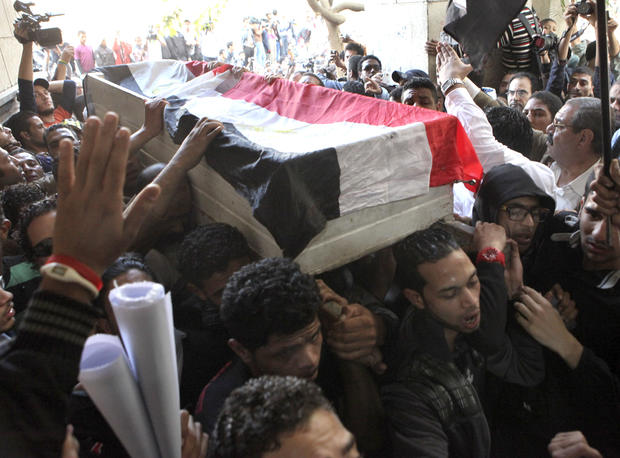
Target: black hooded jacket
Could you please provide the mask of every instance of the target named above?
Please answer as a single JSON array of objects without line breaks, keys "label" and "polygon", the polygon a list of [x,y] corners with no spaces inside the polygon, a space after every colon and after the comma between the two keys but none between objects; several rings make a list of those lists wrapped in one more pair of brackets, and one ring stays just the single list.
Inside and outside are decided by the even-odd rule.
[{"label": "black hooded jacket", "polygon": [[484,179],[478,191],[473,209],[472,218],[472,223],[474,224],[479,221],[496,223],[501,205],[510,200],[522,197],[535,197],[540,199],[540,205],[553,211],[555,210],[555,200],[538,187],[531,178],[521,167],[510,164],[504,164],[495,167],[485,174]]}]

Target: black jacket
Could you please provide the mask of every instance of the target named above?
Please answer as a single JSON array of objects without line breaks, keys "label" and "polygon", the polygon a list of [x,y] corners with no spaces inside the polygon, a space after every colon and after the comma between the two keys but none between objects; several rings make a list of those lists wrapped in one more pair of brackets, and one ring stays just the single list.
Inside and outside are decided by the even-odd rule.
[{"label": "black jacket", "polygon": [[47,292],[38,291],[34,294],[16,338],[0,359],[0,457],[58,457],[65,437],[68,398],[77,380],[80,359],[84,343],[93,328],[98,315],[94,307]]},{"label": "black jacket", "polygon": [[544,375],[541,347],[528,337],[515,331],[516,337],[506,331],[507,309],[507,294],[503,276],[504,270],[500,263],[482,263],[477,266],[481,285],[481,328],[472,335],[458,337],[455,352],[450,352],[444,334],[444,327],[427,314],[410,308],[401,327],[401,349],[405,356],[395,381],[383,387],[381,393],[388,419],[394,457],[424,456],[429,457],[487,457],[490,452],[490,437],[487,421],[482,409],[486,369],[490,370],[500,376],[525,385],[539,384]]}]

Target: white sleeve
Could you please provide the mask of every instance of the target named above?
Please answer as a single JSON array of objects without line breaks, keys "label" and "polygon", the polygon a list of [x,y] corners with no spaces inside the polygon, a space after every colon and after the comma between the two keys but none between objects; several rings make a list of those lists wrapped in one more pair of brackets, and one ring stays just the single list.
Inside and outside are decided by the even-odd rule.
[{"label": "white sleeve", "polygon": [[522,167],[539,187],[549,195],[554,197],[555,189],[555,179],[552,171],[546,165],[531,160],[497,141],[493,135],[492,129],[484,113],[475,103],[465,88],[458,88],[451,91],[446,97],[445,104],[447,112],[457,117],[463,126],[476,152],[485,172],[490,170],[497,165],[508,163]]}]

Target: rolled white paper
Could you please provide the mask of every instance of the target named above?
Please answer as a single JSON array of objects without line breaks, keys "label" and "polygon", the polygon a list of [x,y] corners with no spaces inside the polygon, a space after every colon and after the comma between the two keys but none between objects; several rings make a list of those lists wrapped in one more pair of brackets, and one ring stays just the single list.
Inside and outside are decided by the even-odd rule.
[{"label": "rolled white paper", "polygon": [[138,382],[153,428],[161,457],[181,458],[181,434],[179,416],[180,404],[176,357],[170,296],[165,295],[163,286],[154,282],[128,283],[112,290],[109,297],[127,353],[131,366]]},{"label": "rolled white paper", "polygon": [[120,340],[117,336],[98,334],[87,338],[81,358],[79,380],[86,391],[127,451],[132,457],[159,458],[159,451],[149,417],[141,394],[128,363]]}]

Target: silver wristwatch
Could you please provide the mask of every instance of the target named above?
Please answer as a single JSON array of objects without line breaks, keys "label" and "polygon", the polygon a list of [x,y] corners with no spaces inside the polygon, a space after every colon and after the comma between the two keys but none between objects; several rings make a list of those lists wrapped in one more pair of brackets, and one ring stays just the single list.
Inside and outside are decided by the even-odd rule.
[{"label": "silver wristwatch", "polygon": [[444,95],[445,95],[448,90],[453,86],[457,84],[464,84],[462,80],[458,78],[450,78],[448,79],[442,83],[441,88],[442,91]]}]

